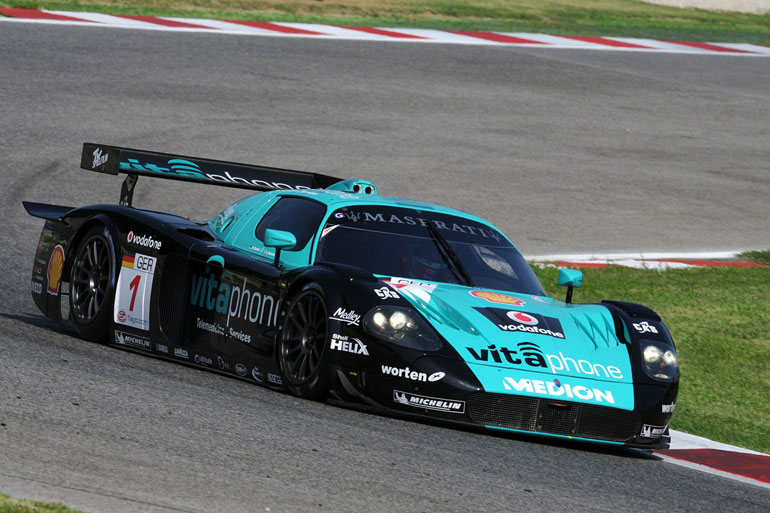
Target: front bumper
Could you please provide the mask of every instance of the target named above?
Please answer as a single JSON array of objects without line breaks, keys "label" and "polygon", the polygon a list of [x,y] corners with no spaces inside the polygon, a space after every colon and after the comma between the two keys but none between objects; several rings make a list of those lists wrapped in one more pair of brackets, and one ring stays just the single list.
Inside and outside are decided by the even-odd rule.
[{"label": "front bumper", "polygon": [[[672,388],[643,385],[635,387],[638,407],[632,411],[606,406],[520,395],[487,392],[458,368],[453,368],[447,360],[440,361],[440,368],[447,370],[446,377],[438,382],[415,383],[358,369],[354,372],[338,367],[336,373],[337,390],[335,403],[391,415],[435,421],[463,426],[549,436],[647,449],[663,449],[668,447],[670,440],[667,427],[671,415],[662,413],[661,404],[676,401],[676,387]],[[424,368],[427,374],[438,368],[437,364]],[[657,428],[654,433],[644,430],[651,426]]]}]

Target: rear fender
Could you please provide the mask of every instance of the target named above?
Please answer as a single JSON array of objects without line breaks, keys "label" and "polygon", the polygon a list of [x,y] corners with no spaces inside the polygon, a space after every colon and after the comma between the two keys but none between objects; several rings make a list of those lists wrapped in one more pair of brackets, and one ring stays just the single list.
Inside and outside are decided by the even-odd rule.
[{"label": "rear fender", "polygon": [[[64,216],[60,220],[47,219],[40,236],[33,266],[31,286],[33,299],[36,305],[44,315],[58,322],[63,321],[62,308],[62,296],[68,296],[70,287],[69,278],[75,250],[86,232],[96,224],[105,224],[113,240],[117,241],[118,230],[113,221],[103,213],[87,218],[76,216]],[[113,269],[113,279],[117,270]],[[69,208],[65,213],[73,211]],[[57,213],[51,210],[53,216]],[[119,261],[118,254],[115,261]]]},{"label": "rear fender", "polygon": [[31,289],[33,300],[40,311],[46,316],[59,322],[62,320],[61,303],[61,296],[69,293],[69,283],[64,281],[68,274],[66,267],[73,229],[64,222],[48,219],[45,223],[41,233],[34,259],[31,281]]}]

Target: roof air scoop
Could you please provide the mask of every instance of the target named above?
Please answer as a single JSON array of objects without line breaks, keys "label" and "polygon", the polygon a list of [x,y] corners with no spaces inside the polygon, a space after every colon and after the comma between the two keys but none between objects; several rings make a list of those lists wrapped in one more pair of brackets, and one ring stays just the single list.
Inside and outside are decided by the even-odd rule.
[{"label": "roof air scoop", "polygon": [[345,180],[336,183],[326,188],[328,190],[335,190],[360,194],[375,195],[377,194],[377,189],[375,184],[369,181],[363,180]]}]

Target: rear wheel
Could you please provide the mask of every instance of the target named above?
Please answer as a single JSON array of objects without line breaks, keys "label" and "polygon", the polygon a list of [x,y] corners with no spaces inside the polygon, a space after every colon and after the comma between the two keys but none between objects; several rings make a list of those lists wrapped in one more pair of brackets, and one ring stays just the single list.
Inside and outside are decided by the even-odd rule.
[{"label": "rear wheel", "polygon": [[289,305],[279,342],[278,358],[284,384],[289,391],[296,396],[314,399],[324,399],[328,389],[328,351],[327,347],[328,333],[327,312],[323,294],[318,285],[310,284],[305,286],[299,294],[293,298]]},{"label": "rear wheel", "polygon": [[81,240],[75,252],[70,274],[70,315],[77,331],[84,339],[102,342],[106,341],[109,330],[115,292],[116,252],[110,233],[106,226],[100,225],[90,229]]}]

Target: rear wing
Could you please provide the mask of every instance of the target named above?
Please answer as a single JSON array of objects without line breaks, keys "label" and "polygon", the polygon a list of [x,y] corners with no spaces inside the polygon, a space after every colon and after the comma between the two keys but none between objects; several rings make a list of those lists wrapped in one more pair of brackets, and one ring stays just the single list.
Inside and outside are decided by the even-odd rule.
[{"label": "rear wing", "polygon": [[[139,176],[147,176],[260,191],[325,188],[342,183],[343,179],[315,173],[183,156],[90,143],[84,143],[81,161],[81,168],[88,170],[115,175],[122,173],[128,175],[123,184],[120,205],[131,205],[134,187]],[[344,190],[348,187],[332,187]]]}]

